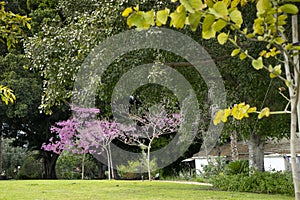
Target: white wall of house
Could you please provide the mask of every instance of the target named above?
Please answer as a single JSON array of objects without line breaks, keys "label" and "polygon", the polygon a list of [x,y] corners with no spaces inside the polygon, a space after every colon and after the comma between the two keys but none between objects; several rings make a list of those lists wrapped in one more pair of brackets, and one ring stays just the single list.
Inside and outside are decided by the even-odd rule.
[{"label": "white wall of house", "polygon": [[203,172],[203,167],[209,164],[208,163],[207,157],[197,157],[196,159],[195,157],[195,162],[196,174],[198,175],[202,174],[200,173]]},{"label": "white wall of house", "polygon": [[[265,171],[285,171],[290,170],[290,155],[278,154],[271,154],[269,155],[265,155],[264,158],[264,165]],[[207,157],[193,157],[194,161],[195,159],[195,164],[196,174],[199,175],[203,172],[204,172],[203,169],[208,163]],[[300,159],[300,155],[297,155],[297,161],[298,163]],[[214,155],[213,157],[209,157],[209,159],[214,159],[215,157]],[[299,169],[299,173],[300,175],[300,171]]]},{"label": "white wall of house", "polygon": [[[196,174],[199,175],[204,172],[203,168],[208,165],[208,160],[209,159],[209,161],[213,161],[213,159],[216,159],[220,157],[217,156],[208,156],[210,157],[207,160],[207,157],[193,157],[194,161],[195,159],[195,164]],[[221,157],[224,159],[225,159],[225,157]]]},{"label": "white wall of house", "polygon": [[264,158],[264,165],[265,171],[274,171],[272,170],[279,171],[286,171],[288,167],[288,162],[287,157],[281,154],[272,154],[270,155],[265,155]]}]

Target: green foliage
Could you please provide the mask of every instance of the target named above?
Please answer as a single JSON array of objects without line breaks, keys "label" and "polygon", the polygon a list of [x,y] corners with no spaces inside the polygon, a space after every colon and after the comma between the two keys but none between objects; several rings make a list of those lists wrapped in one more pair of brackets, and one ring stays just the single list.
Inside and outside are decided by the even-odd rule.
[{"label": "green foliage", "polygon": [[1,85],[0,86],[0,96],[2,101],[7,105],[9,104],[7,103],[13,103],[16,99],[15,95],[14,95],[12,90],[5,86]]},{"label": "green foliage", "polygon": [[221,157],[216,157],[218,158],[210,158],[208,162],[208,165],[204,166],[203,171],[204,169],[204,173],[201,175],[205,178],[210,178],[220,174],[224,174],[225,172],[226,163],[225,158]]},{"label": "green foliage", "polygon": [[24,69],[23,66],[28,64],[28,60],[23,55],[19,54],[15,54],[11,52],[4,57],[0,57],[0,68],[2,72],[0,75],[0,84],[6,85],[13,89],[14,93],[17,97],[17,101],[12,105],[4,107],[0,107],[2,112],[0,115],[3,122],[8,121],[7,117],[10,118],[26,118],[34,117],[39,114],[38,107],[39,102],[40,104],[40,99],[42,87],[42,82],[38,74]]},{"label": "green foliage", "polygon": [[18,166],[22,166],[24,161],[28,155],[26,152],[26,149],[21,147],[17,147],[13,146],[13,139],[4,138],[2,142],[2,154],[3,164],[2,168],[5,173],[6,177],[9,179],[15,179],[18,171]]},{"label": "green foliage", "polygon": [[[84,155],[79,155],[68,153],[65,153],[61,154],[57,161],[56,168],[57,178],[60,179],[81,179],[81,172],[82,156]],[[97,173],[97,166],[95,162],[95,161],[91,155],[86,155],[85,160],[85,179],[94,179]]]},{"label": "green foliage", "polygon": [[[241,13],[242,7],[251,1],[228,0],[220,1],[201,1],[187,0],[185,1],[180,1],[180,5],[174,11],[169,14],[171,20],[169,25],[179,29],[183,28],[185,25],[189,25],[192,31],[196,31],[198,26],[201,24],[202,38],[206,39],[217,38],[219,43],[223,45],[228,41],[236,47],[230,55],[237,56],[242,60],[248,57],[252,62],[253,68],[257,70],[264,69],[269,70],[271,78],[279,77],[282,80],[284,80],[288,87],[291,87],[290,80],[287,80],[281,76],[282,71],[280,66],[277,62],[275,67],[265,64],[269,62],[268,58],[275,58],[280,60],[279,56],[280,52],[286,54],[293,58],[293,52],[289,51],[296,48],[294,44],[282,45],[288,42],[286,35],[286,29],[288,14],[297,14],[298,10],[297,6],[293,4],[285,2],[280,2],[269,0],[260,0],[256,1],[256,17],[252,24],[252,29],[244,23],[244,19],[249,19]],[[254,57],[250,55],[247,48],[244,48],[240,41],[244,38],[251,42],[264,42],[263,49],[259,55]],[[218,122],[214,122],[216,123],[228,121],[226,116],[221,120],[224,115],[218,115]],[[269,116],[269,114],[280,114],[277,112],[268,112],[268,114],[263,113],[259,115],[259,119],[263,116]],[[237,119],[241,119],[248,114],[243,115],[231,115]],[[197,20],[190,20],[196,12],[199,12]],[[128,16],[134,15],[136,11],[132,11]],[[143,27],[136,25],[137,29],[143,29]],[[291,62],[294,67],[296,63]],[[134,20],[139,20],[139,17]]]},{"label": "green foliage", "polygon": [[211,182],[215,188],[222,190],[228,191],[251,192],[257,193],[278,194],[284,194],[293,195],[294,191],[292,177],[290,172],[286,173],[280,172],[255,172],[250,175],[241,174],[231,175],[227,175],[223,174],[212,178]]},{"label": "green foliage", "polygon": [[43,166],[41,160],[37,159],[36,156],[37,155],[31,154],[25,159],[23,164],[21,167],[19,172],[17,176],[17,179],[41,179],[42,177],[43,171]]},{"label": "green foliage", "polygon": [[26,16],[20,16],[22,15],[12,13],[11,11],[7,12],[5,9],[5,2],[0,2],[0,42],[4,43],[6,44],[8,49],[10,49],[16,45],[19,42],[18,39],[21,36],[25,36],[25,32],[22,28],[26,28],[30,29],[32,27],[31,26],[29,22],[31,19]]},{"label": "green foliage", "polygon": [[232,162],[231,162],[226,166],[225,173],[228,175],[232,175],[243,174],[245,175],[249,174],[249,160],[240,160]]},{"label": "green foliage", "polygon": [[[30,69],[40,70],[44,79],[45,87],[40,108],[44,111],[51,113],[51,108],[63,102],[68,101],[72,94],[73,82],[76,74],[84,59],[95,46],[108,37],[119,32],[125,28],[120,12],[124,9],[120,0],[114,1],[105,0],[98,4],[98,2],[93,1],[91,6],[89,12],[86,12],[87,6],[82,10],[74,11],[73,1],[62,1],[58,4],[65,18],[60,17],[58,10],[52,9],[47,18],[48,22],[44,21],[40,23],[40,31],[30,38],[25,44],[25,50],[28,57],[32,62]],[[39,19],[43,17],[42,9],[32,13]]]},{"label": "green foliage", "polygon": [[[136,179],[142,179],[142,175],[145,179],[149,178],[146,176],[148,176],[146,172],[147,166],[146,160],[142,160],[138,161],[127,161],[127,165],[121,165],[117,166],[117,170],[119,175],[122,179],[127,179],[131,180]],[[155,169],[157,164],[156,163],[154,160],[151,160],[150,164],[150,168],[153,169]],[[153,176],[155,172],[152,172],[152,176]]]}]

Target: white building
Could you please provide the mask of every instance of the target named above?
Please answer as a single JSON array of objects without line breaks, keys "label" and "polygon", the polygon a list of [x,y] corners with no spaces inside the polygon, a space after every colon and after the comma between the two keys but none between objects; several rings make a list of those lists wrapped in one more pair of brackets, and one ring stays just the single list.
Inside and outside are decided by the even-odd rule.
[{"label": "white building", "polygon": [[[265,146],[264,165],[265,171],[289,171],[291,168],[291,161],[289,151],[289,140],[284,139],[276,143],[272,142],[267,143]],[[217,148],[212,149],[208,156],[205,155],[203,150],[197,153],[192,156],[194,157],[183,160],[183,162],[189,162],[190,166],[194,167],[198,176],[202,172],[204,167],[208,165],[209,161],[220,157],[228,162],[231,160],[230,144],[226,144],[221,146]],[[246,142],[239,142],[238,145],[239,159],[248,159],[249,154],[248,153],[248,146]],[[297,154],[297,164],[300,160],[300,154]],[[299,141],[298,149],[297,153],[300,153],[300,143]],[[300,167],[299,169],[299,175],[300,173]]]}]

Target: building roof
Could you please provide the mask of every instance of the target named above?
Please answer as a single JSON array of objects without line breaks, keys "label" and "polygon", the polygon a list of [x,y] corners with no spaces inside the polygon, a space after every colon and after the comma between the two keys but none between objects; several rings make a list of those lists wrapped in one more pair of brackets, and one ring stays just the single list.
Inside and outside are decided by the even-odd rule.
[{"label": "building roof", "polygon": [[[283,139],[281,140],[276,142],[276,141],[267,141],[264,147],[264,151],[265,155],[274,154],[290,154],[290,141],[287,139]],[[214,147],[209,153],[208,155],[211,156],[224,156],[229,159],[231,158],[231,150],[230,143],[228,143],[223,145]],[[249,152],[248,149],[248,143],[244,141],[240,141],[237,146],[239,157],[239,159],[248,159]],[[198,157],[203,157],[207,156],[205,151],[203,150],[193,155],[193,158]],[[297,140],[297,146],[296,144],[297,149],[296,153],[300,153],[300,140]]]}]

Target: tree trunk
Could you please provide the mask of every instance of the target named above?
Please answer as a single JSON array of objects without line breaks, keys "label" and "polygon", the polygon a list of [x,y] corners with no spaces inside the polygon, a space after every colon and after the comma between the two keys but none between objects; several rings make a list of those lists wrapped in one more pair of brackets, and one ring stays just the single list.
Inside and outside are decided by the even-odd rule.
[{"label": "tree trunk", "polygon": [[150,159],[150,155],[151,145],[149,145],[147,149],[147,160],[148,174],[148,178],[150,182],[151,180],[151,170]]},{"label": "tree trunk", "polygon": [[43,160],[44,164],[44,177],[42,178],[49,179],[57,179],[56,170],[55,172],[55,167],[57,160],[59,156],[58,154],[55,154],[51,152],[42,151]]},{"label": "tree trunk", "polygon": [[250,133],[250,138],[248,143],[249,153],[249,167],[262,172],[263,170],[264,172],[264,145],[265,141],[263,137],[262,136],[258,134]]},{"label": "tree trunk", "polygon": [[233,161],[237,161],[239,159],[238,156],[237,140],[237,133],[235,129],[231,134],[230,137],[231,153],[231,158],[232,156],[231,160]]},{"label": "tree trunk", "polygon": [[[299,181],[298,168],[296,160],[296,147],[297,133],[296,135],[297,127],[297,113],[298,115],[298,121],[300,113],[297,112],[297,109],[299,109],[299,104],[298,106],[299,98],[299,86],[300,88],[299,79],[299,75],[295,69],[294,70],[294,82],[292,79],[292,75],[290,71],[289,55],[285,52],[284,53],[284,64],[286,77],[287,81],[296,83],[296,85],[295,89],[292,85],[288,87],[290,99],[291,111],[290,132],[290,146],[291,160],[291,164],[293,180],[294,185],[295,197],[296,200],[300,200],[300,188]],[[298,41],[298,24],[297,15],[293,15],[292,18],[292,31],[293,41]],[[294,67],[298,67],[299,65],[300,64],[296,64],[300,61],[294,59]],[[299,122],[298,125],[300,126]],[[295,91],[296,88],[296,93]]]},{"label": "tree trunk", "polygon": [[111,144],[108,144],[109,158],[110,170],[111,168],[110,172],[111,170],[111,175],[112,179],[115,179],[115,175],[113,167],[112,158],[111,150],[110,145]]},{"label": "tree trunk", "polygon": [[109,152],[107,148],[105,148],[106,153],[107,157],[107,161],[108,171],[108,179],[111,180],[111,174],[110,159]]},{"label": "tree trunk", "polygon": [[105,178],[105,174],[103,170],[103,164],[97,159],[98,173],[98,179],[104,179]]},{"label": "tree trunk", "polygon": [[[299,36],[298,32],[299,28],[298,23],[298,15],[293,15],[292,18],[292,43],[295,44],[299,43]],[[300,52],[295,50],[294,52],[293,61],[295,65],[295,68],[298,68],[296,69],[300,70],[299,65],[299,56],[298,53]],[[298,103],[297,108],[297,119],[300,119],[300,106]],[[298,132],[300,132],[300,120],[298,120]],[[298,76],[295,76],[295,83],[298,83]],[[297,74],[297,70],[295,69],[294,70],[294,74]],[[299,91],[298,93],[298,97],[300,95]]]},{"label": "tree trunk", "polygon": [[85,166],[85,161],[86,153],[84,153],[82,159],[82,161],[81,166],[82,164],[81,168],[82,166],[81,173],[81,179],[84,180],[85,168],[84,164]]},{"label": "tree trunk", "polygon": [[291,99],[291,125],[290,123],[291,129],[290,142],[291,160],[291,164],[293,179],[295,194],[295,198],[296,200],[300,200],[299,180],[298,167],[298,165],[296,161],[296,140],[298,139],[296,135],[297,123],[297,107],[295,99],[295,96],[292,96]]},{"label": "tree trunk", "polygon": [[2,154],[2,140],[3,142],[2,136],[1,129],[0,132],[0,174],[1,176],[3,163]]}]

